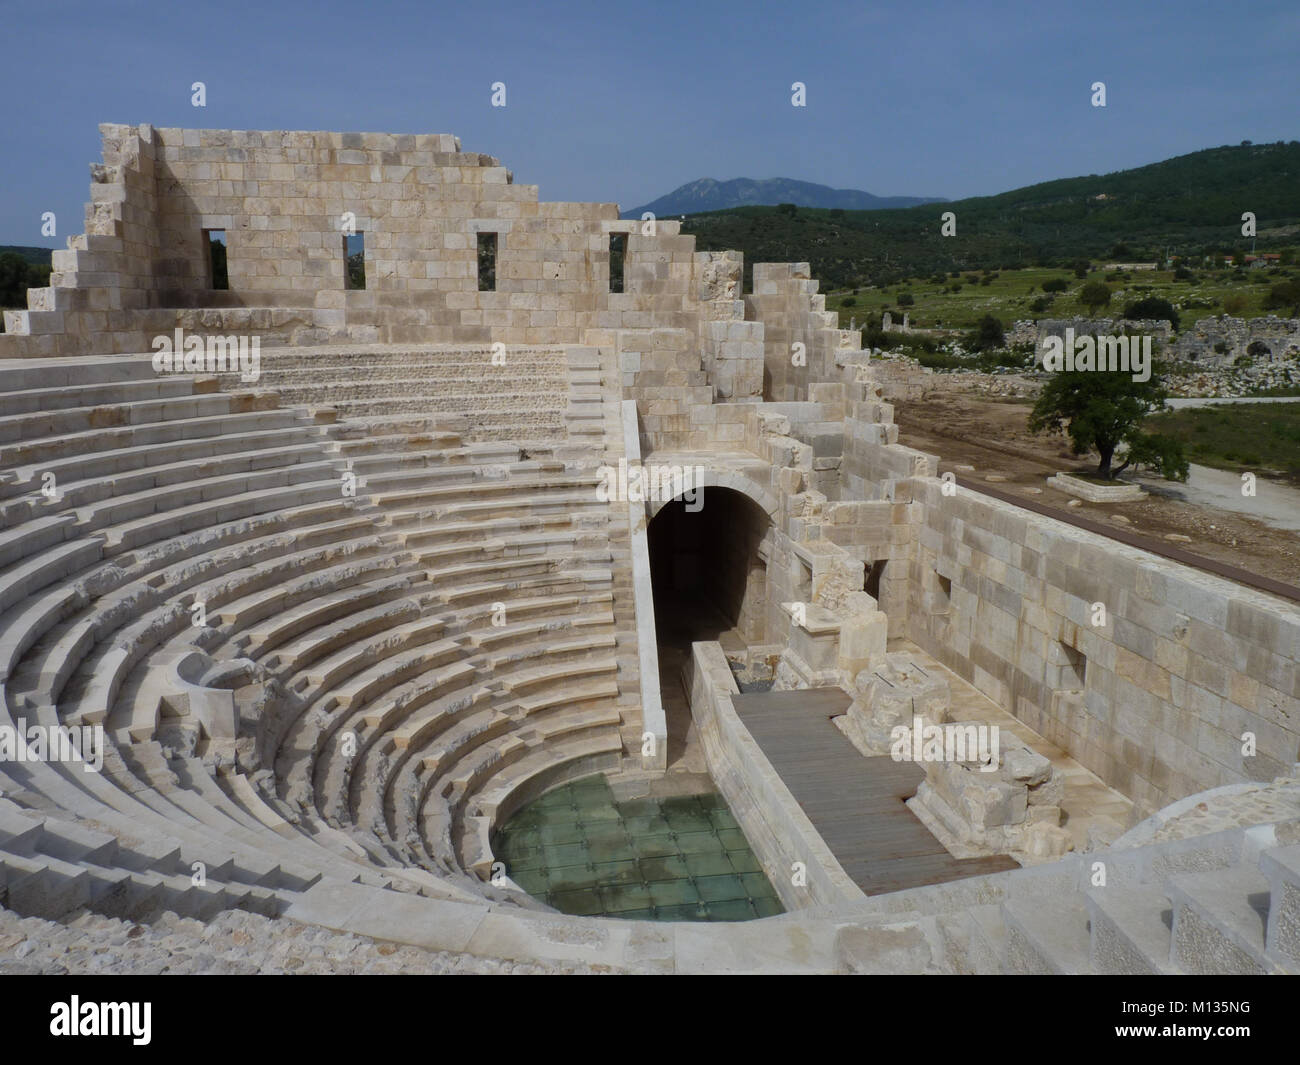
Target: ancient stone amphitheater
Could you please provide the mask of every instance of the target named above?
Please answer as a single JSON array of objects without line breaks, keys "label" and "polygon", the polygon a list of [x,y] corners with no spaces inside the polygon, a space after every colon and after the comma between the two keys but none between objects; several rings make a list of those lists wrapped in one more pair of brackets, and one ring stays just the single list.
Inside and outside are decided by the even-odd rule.
[{"label": "ancient stone amphitheater", "polygon": [[[85,225],[0,338],[0,894],[0,963],[67,968],[79,935],[127,952],[115,929],[214,927],[238,914],[414,952],[557,971],[744,972],[1273,972],[1300,971],[1300,612],[1295,604],[940,479],[935,458],[901,446],[870,357],[827,311],[805,264],[755,264],[750,295],[736,253],[702,253],[668,221],[620,221],[615,204],[544,203],[497,162],[446,136],[159,129],[106,125]],[[745,840],[714,830],[730,853],[752,853],[785,911],[745,921],[665,920],[652,884],[635,917],[566,913],[521,889],[497,835],[518,811],[600,773],[621,798],[720,793]],[[1004,757],[899,764],[881,740],[914,716],[931,725],[999,725]],[[603,491],[611,469],[699,470],[703,501]],[[349,275],[351,240],[363,242],[364,280]]]}]

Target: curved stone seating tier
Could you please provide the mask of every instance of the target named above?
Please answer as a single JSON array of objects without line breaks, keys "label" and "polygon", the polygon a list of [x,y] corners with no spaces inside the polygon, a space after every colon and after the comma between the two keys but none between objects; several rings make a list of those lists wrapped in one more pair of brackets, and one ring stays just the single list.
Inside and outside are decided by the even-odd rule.
[{"label": "curved stone seating tier", "polygon": [[[494,662],[475,647],[477,633],[472,631],[391,656],[359,672],[348,685],[333,685],[328,698],[308,713],[301,713],[280,748],[291,747],[290,759],[308,763],[328,747],[329,740],[342,728],[357,736],[358,751],[355,761],[360,762],[374,740],[388,736],[385,730],[447,690],[447,695],[434,703],[435,713],[444,713],[448,701],[456,705],[458,692],[447,688],[450,683],[464,684],[483,677],[491,677],[490,690],[500,690],[510,683],[503,670],[484,671]],[[516,661],[541,654],[559,657],[613,644],[612,634],[565,641],[552,638],[558,633],[611,627],[613,614],[605,613],[587,617],[551,618],[516,628],[513,637],[518,642],[526,635],[534,637],[528,644],[516,643]],[[352,648],[335,656],[343,662],[352,654],[367,659],[376,653],[373,644],[358,651]],[[305,710],[314,702],[309,692],[301,701]],[[279,766],[281,779],[285,779],[289,763]],[[405,686],[417,679],[421,690]],[[308,779],[318,780],[315,770]]]},{"label": "curved stone seating tier", "polygon": [[0,445],[0,468],[17,469],[20,473],[39,472],[47,464],[68,458],[74,466],[83,455],[93,460],[104,453],[178,445],[199,440],[216,440],[225,437],[224,446],[237,450],[236,445],[243,436],[285,430],[301,430],[314,428],[302,412],[289,409],[260,409],[179,420],[106,427],[48,436]]},{"label": "curved stone seating tier", "polygon": [[319,426],[295,419],[285,427],[241,434],[206,436],[108,450],[51,460],[17,468],[20,487],[25,485],[28,492],[39,491],[41,475],[53,473],[65,501],[70,495],[69,489],[80,483],[84,495],[91,484],[102,483],[111,490],[105,496],[132,490],[123,486],[139,482],[138,478],[153,470],[160,470],[161,483],[182,478],[185,470],[207,475],[208,463],[225,464],[226,472],[236,472],[238,459],[270,465],[295,452],[320,459],[328,449]]},{"label": "curved stone seating tier", "polygon": [[486,346],[445,345],[412,347],[386,346],[333,347],[267,351],[262,359],[261,384],[277,390],[286,404],[328,404],[346,420],[398,414],[459,416],[471,414],[463,433],[474,440],[563,439],[571,380],[567,356],[564,348],[509,347],[502,351]]},{"label": "curved stone seating tier", "polygon": [[[353,503],[334,502],[220,526],[150,549],[96,564],[100,552],[93,550],[64,569],[62,582],[50,584],[0,617],[0,676],[11,677],[18,658],[65,620],[71,618],[64,629],[79,626],[81,632],[48,638],[42,654],[66,665],[51,667],[43,664],[27,671],[46,688],[46,695],[56,695],[84,649],[107,618],[115,603],[137,594],[156,593],[160,587],[185,588],[202,574],[217,575],[237,566],[242,553],[261,548],[268,556],[311,544],[345,527],[357,532],[374,526],[374,517],[357,517]],[[340,523],[318,522],[339,514],[354,515]],[[65,650],[49,650],[50,644],[65,640]],[[12,571],[0,581],[0,588],[16,573]],[[93,597],[100,599],[93,610],[87,608]],[[285,533],[285,526],[299,525],[295,532]],[[101,542],[96,538],[90,538],[91,546]]]},{"label": "curved stone seating tier", "polygon": [[[264,587],[304,568],[312,568],[339,556],[378,551],[384,547],[371,518],[308,527],[295,534],[278,533],[228,545],[222,555],[207,554],[135,575],[123,568],[105,567],[123,578],[135,576],[128,584],[124,581],[110,592],[101,581],[96,602],[44,640],[44,645],[33,658],[34,668],[15,680],[17,690],[39,689],[46,698],[55,700],[90,647],[118,631],[116,646],[132,651],[132,662],[163,638],[192,623],[191,605],[197,601],[213,608],[256,587]],[[368,529],[370,536],[334,544],[333,538],[344,532],[361,537]],[[103,663],[90,663],[92,673]]]},{"label": "curved stone seating tier", "polygon": [[[209,878],[257,886],[281,887],[295,892],[305,890],[326,874],[350,881],[413,888],[400,871],[381,874],[353,860],[339,861],[334,853],[307,843],[305,851],[280,835],[237,831],[229,818],[207,804],[198,793],[183,794],[173,781],[146,786],[137,778],[127,779],[125,765],[102,773],[87,772],[78,764],[32,762],[6,763],[0,782],[7,792],[39,796],[62,811],[108,829],[120,838],[140,840],[158,855],[178,855],[189,874],[195,861],[202,862]],[[114,761],[115,749],[109,748],[109,763]],[[304,865],[293,855],[307,856]]]},{"label": "curved stone seating tier", "polygon": [[[441,778],[483,741],[507,732],[502,749],[507,752],[545,716],[609,728],[614,749],[620,749],[617,666],[608,652],[613,642],[611,638],[572,643],[548,653],[557,660],[544,667],[482,674],[490,679],[473,688],[452,693],[419,710],[403,724],[364,748],[365,759],[373,755],[379,765],[374,769],[361,757],[352,774],[349,803],[359,822],[378,829],[386,825],[395,840],[408,839],[419,819],[417,793],[426,801],[435,780]],[[594,722],[584,716],[595,702],[600,716]],[[544,695],[534,694],[548,683],[562,685]],[[517,697],[519,691],[535,692],[529,700]],[[448,855],[425,848],[426,852],[444,860]],[[528,659],[519,658],[511,666],[528,665]],[[573,655],[589,656],[574,661]]]},{"label": "curved stone seating tier", "polygon": [[182,398],[217,391],[218,383],[215,377],[182,376],[160,377],[151,373],[149,377],[78,385],[75,389],[64,386],[31,388],[0,392],[0,417],[49,412],[82,407],[97,407],[144,401]]},{"label": "curved stone seating tier", "polygon": [[[466,803],[516,761],[558,746],[591,741],[618,762],[622,726],[609,507],[595,498],[598,447],[564,442],[569,376],[559,349],[466,378],[456,352],[392,366],[352,390],[355,419],[345,397],[356,362],[275,370],[254,391],[201,377],[156,377],[145,360],[127,358],[51,388],[25,367],[20,378],[0,366],[0,401],[0,677],[4,716],[47,726],[103,724],[109,740],[102,774],[55,762],[0,766],[0,791],[64,812],[68,830],[41,836],[28,811],[13,807],[26,839],[51,842],[23,867],[15,833],[0,832],[0,867],[28,901],[40,894],[104,912],[143,914],[161,898],[174,910],[201,915],[235,905],[275,912],[322,877],[446,898],[546,908],[465,873],[454,844]],[[161,725],[187,722],[202,751],[220,740],[244,695],[219,688],[275,679],[284,697],[257,726],[254,759],[177,751],[157,739]],[[113,840],[148,840],[132,869],[96,868],[84,852],[54,853],[56,841],[75,836],[84,820],[100,827],[103,856],[131,854]],[[209,889],[189,891],[192,862],[205,864]],[[286,395],[317,407],[336,406],[334,416],[282,405]],[[343,755],[343,735],[356,738],[356,753]],[[444,828],[428,835],[439,807]]]},{"label": "curved stone seating tier", "polygon": [[495,819],[489,815],[464,812],[466,794],[472,791],[475,803],[480,796],[494,806],[507,802],[515,792],[527,789],[539,775],[555,782],[566,767],[572,776],[617,770],[622,745],[617,728],[606,724],[591,724],[556,733],[552,736],[540,735],[530,742],[525,740],[502,757],[494,760],[484,759],[474,766],[468,778],[463,777],[454,782],[461,809],[453,820],[452,833],[458,864],[485,877],[490,869],[492,858],[488,836]]},{"label": "curved stone seating tier", "polygon": [[101,429],[205,417],[223,416],[276,406],[275,398],[263,392],[233,391],[175,397],[122,401],[94,406],[72,406],[54,410],[39,410],[28,413],[0,415],[0,443],[7,444],[43,437],[69,435]]},{"label": "curved stone seating tier", "polygon": [[[149,466],[129,472],[120,471],[73,480],[66,477],[58,481],[59,499],[48,504],[47,509],[70,510],[90,529],[97,525],[82,515],[96,513],[99,525],[119,519],[117,515],[121,508],[138,509],[140,500],[155,497],[161,507],[171,506],[164,490],[177,490],[183,486],[252,474],[271,468],[289,467],[301,464],[320,463],[322,455],[321,440],[309,439],[304,442],[283,447],[239,451],[224,455],[204,455],[191,459]],[[116,503],[118,508],[102,506],[109,501]]]}]

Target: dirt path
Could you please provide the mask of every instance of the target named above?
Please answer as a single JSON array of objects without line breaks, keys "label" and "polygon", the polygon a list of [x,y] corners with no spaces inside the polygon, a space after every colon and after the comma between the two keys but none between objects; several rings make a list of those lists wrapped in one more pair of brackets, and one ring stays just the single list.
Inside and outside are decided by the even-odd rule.
[{"label": "dirt path", "polygon": [[1300,533],[1300,489],[1284,482],[1256,479],[1254,496],[1245,496],[1242,492],[1243,483],[1240,474],[1190,463],[1188,480],[1183,483],[1173,483],[1145,473],[1135,475],[1132,479],[1142,484],[1148,491],[1178,499],[1186,503],[1229,511],[1258,520],[1275,529]]},{"label": "dirt path", "polygon": [[[989,482],[1002,489],[1050,505],[1065,506],[1069,497],[1044,483],[1054,473],[1087,467],[1086,463],[1071,454],[1064,436],[1036,436],[1027,430],[1029,404],[1008,402],[960,392],[937,389],[920,399],[895,404],[895,419],[900,428],[900,443],[940,456],[940,471],[952,470],[972,480],[1003,479]],[[1191,543],[1178,543],[1182,549],[1294,585],[1300,585],[1300,533],[1275,528],[1243,514],[1193,501],[1189,492],[1186,501],[1171,495],[1152,495],[1143,501],[1123,504],[1089,504],[1071,508],[1073,513],[1161,540],[1167,533],[1191,537]],[[1279,485],[1261,480],[1258,498]],[[974,466],[974,472],[959,470],[961,465]]]}]

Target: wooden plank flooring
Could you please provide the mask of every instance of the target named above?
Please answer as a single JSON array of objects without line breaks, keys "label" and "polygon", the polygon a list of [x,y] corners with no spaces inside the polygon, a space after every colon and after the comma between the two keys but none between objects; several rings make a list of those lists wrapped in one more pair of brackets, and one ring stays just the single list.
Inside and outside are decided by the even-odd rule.
[{"label": "wooden plank flooring", "polygon": [[837,687],[781,692],[754,693],[732,697],[740,718],[846,872],[869,895],[1017,868],[1018,864],[1007,856],[955,859],[905,805],[926,775],[914,762],[896,762],[889,757],[865,758],[829,719],[846,711],[850,698]]}]

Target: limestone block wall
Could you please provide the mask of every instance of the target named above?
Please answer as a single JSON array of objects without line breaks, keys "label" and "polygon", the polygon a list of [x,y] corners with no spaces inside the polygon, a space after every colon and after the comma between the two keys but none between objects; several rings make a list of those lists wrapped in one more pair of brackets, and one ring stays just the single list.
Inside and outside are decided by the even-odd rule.
[{"label": "limestone block wall", "polygon": [[134,329],[138,311],[151,305],[157,282],[156,264],[162,249],[157,216],[154,133],[150,127],[100,126],[103,142],[103,163],[91,165],[91,201],[85,207],[85,232],[69,238],[67,249],[53,251],[50,287],[29,289],[27,310],[5,310],[5,335],[0,336],[0,357],[67,355],[89,351],[98,337]]},{"label": "limestone block wall", "polygon": [[[914,497],[924,507],[911,572],[907,635],[928,652],[1148,811],[1193,793],[1224,784],[1273,779],[1300,758],[1300,612],[1293,605],[966,490],[945,497],[939,482],[929,477],[913,482]],[[1245,734],[1253,735],[1256,754],[1242,754]]]},{"label": "limestone block wall", "polygon": [[702,366],[713,385],[715,398],[720,401],[757,401],[763,397],[764,323],[745,320],[745,304],[741,294],[743,281],[743,257],[738,251],[696,253],[697,292],[700,303],[700,350]]},{"label": "limestone block wall", "polygon": [[[86,231],[56,256],[50,289],[31,290],[29,309],[7,316],[0,357],[149,350],[150,338],[182,322],[191,327],[260,331],[264,344],[339,339],[400,343],[613,344],[616,329],[671,328],[683,330],[679,351],[695,352],[699,316],[694,240],[681,237],[676,222],[659,222],[653,234],[619,220],[616,204],[539,203],[535,186],[517,185],[496,158],[464,150],[452,135],[162,129],[104,125],[104,164],[94,167]],[[346,289],[345,215],[365,238],[366,288]],[[212,290],[204,230],[225,231],[230,289]],[[477,239],[485,231],[497,236],[496,290],[479,292]],[[624,292],[610,293],[610,239],[611,231],[628,232]]]},{"label": "limestone block wall", "polygon": [[[835,352],[850,341],[840,335],[837,313],[825,311],[825,297],[817,292],[819,283],[811,279],[809,263],[755,264],[753,268],[753,294],[745,297],[746,318],[764,324],[764,398],[775,401],[807,400],[809,384],[830,380],[834,375]],[[794,343],[804,344],[803,356],[807,364],[792,361]]]}]

